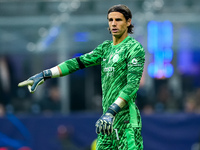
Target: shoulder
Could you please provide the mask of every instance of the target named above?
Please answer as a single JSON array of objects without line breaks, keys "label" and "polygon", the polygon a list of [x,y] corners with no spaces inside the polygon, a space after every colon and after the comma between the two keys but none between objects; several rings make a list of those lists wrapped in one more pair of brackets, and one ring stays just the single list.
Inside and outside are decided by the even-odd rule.
[{"label": "shoulder", "polygon": [[105,46],[109,46],[112,42],[108,40],[106,40],[100,45]]},{"label": "shoulder", "polygon": [[98,48],[94,49],[102,52],[103,52],[107,50],[110,46],[111,45],[111,41],[107,40],[105,41],[96,47]]},{"label": "shoulder", "polygon": [[127,40],[127,44],[131,46],[129,47],[139,48],[143,48],[143,47],[140,42],[139,42],[135,39],[133,37],[129,37],[129,40]]},{"label": "shoulder", "polygon": [[97,46],[97,49],[102,49],[109,46],[110,44],[111,46],[111,41],[107,40]]},{"label": "shoulder", "polygon": [[136,55],[145,55],[145,51],[142,45],[142,44],[132,37],[130,37],[126,44],[129,45],[128,52],[130,53],[134,53]]}]

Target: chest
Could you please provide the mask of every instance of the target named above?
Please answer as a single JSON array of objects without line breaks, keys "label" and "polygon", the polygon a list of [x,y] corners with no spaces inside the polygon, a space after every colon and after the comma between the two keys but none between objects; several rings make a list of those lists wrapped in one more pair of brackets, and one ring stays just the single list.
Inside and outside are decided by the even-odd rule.
[{"label": "chest", "polygon": [[101,63],[102,73],[103,74],[105,74],[107,76],[112,76],[118,72],[119,72],[119,70],[126,68],[126,56],[125,49],[119,48],[113,49],[111,48],[110,50],[103,55]]}]

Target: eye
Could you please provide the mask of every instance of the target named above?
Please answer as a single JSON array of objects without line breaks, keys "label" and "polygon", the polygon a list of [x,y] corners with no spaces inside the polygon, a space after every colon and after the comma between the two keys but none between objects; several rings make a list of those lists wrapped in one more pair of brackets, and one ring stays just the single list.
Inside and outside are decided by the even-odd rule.
[{"label": "eye", "polygon": [[122,21],[122,19],[121,18],[117,18],[116,21]]},{"label": "eye", "polygon": [[109,18],[109,22],[112,21],[114,20],[111,18]]}]

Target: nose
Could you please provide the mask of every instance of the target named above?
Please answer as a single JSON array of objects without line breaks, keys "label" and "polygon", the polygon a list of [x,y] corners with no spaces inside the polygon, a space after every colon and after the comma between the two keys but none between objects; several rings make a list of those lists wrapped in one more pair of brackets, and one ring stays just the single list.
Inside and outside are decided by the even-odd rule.
[{"label": "nose", "polygon": [[116,21],[114,19],[112,22],[112,26],[116,26]]}]

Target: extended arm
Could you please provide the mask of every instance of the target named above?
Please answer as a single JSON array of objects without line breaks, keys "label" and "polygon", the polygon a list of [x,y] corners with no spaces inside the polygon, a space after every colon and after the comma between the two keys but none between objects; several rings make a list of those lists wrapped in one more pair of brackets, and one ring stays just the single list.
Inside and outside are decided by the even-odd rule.
[{"label": "extended arm", "polygon": [[74,72],[80,69],[86,68],[85,67],[85,65],[81,62],[79,57],[71,59],[70,59],[50,69],[45,70],[29,78],[29,79],[19,83],[18,85],[19,87],[28,86],[29,92],[34,93],[39,85],[43,84],[46,79],[55,78],[63,76],[65,76]]},{"label": "extended arm", "polygon": [[39,85],[41,85],[46,79],[59,77],[68,75],[80,69],[82,69],[86,67],[94,66],[95,65],[99,65],[101,62],[101,58],[103,46],[104,46],[108,43],[106,42],[105,42],[101,44],[95,49],[91,52],[83,55],[82,56],[71,59],[68,60],[50,69],[45,70],[41,72],[18,84],[19,87],[28,86],[29,91],[32,93],[34,93]]}]

